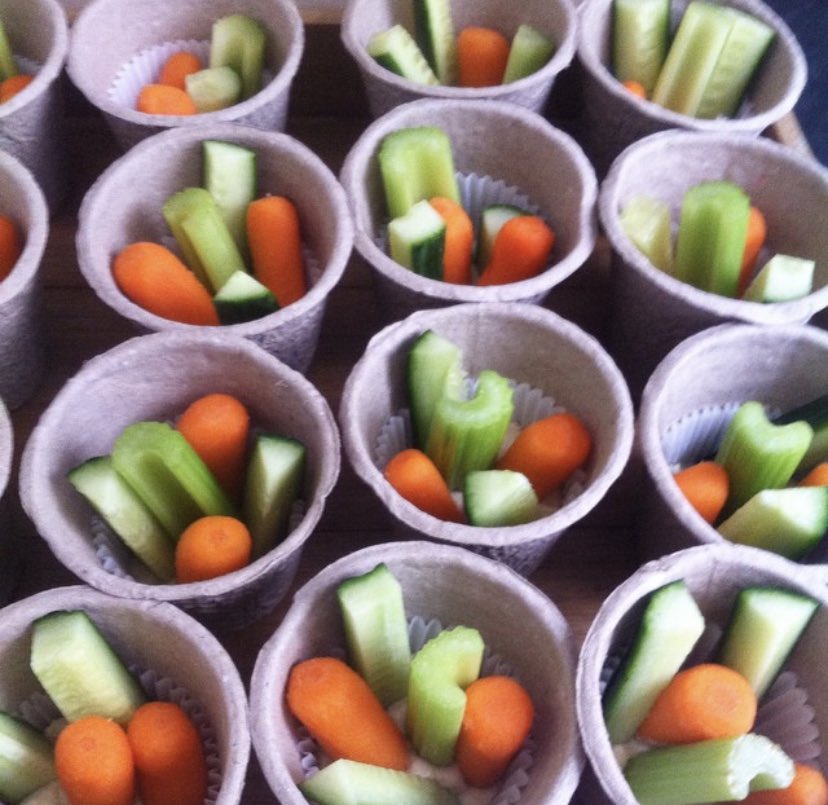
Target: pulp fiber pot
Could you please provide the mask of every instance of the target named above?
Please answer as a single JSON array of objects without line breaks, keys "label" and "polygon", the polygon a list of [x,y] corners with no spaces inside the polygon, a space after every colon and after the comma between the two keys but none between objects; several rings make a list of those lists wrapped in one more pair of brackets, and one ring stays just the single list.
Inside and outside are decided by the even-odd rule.
[{"label": "pulp fiber pot", "polygon": [[[212,625],[232,627],[250,622],[269,612],[285,594],[294,577],[304,546],[319,520],[339,470],[338,430],[326,401],[306,379],[245,339],[223,334],[169,332],[136,337],[90,360],[59,392],[40,419],[23,451],[20,476],[21,504],[59,561],[86,583],[115,597],[175,603]],[[299,497],[304,507],[292,521],[290,532],[267,553],[241,569],[207,581],[163,584],[94,524],[91,509],[65,478],[68,471],[90,458],[110,453],[114,442],[128,424],[148,420],[173,422],[193,400],[215,391],[235,395],[249,410],[251,427],[293,438],[306,446],[306,468]]]},{"label": "pulp fiber pot", "polygon": [[415,30],[412,4],[398,0],[350,0],[345,7],[341,28],[342,41],[356,63],[362,77],[372,115],[377,118],[399,104],[422,98],[444,98],[458,100],[499,100],[514,103],[537,112],[541,111],[557,76],[571,61],[575,52],[577,15],[572,0],[531,0],[517,4],[493,0],[454,0],[450,4],[455,34],[469,26],[483,26],[499,30],[510,40],[521,23],[529,24],[554,41],[557,46],[550,60],[540,69],[529,76],[511,83],[479,88],[473,88],[448,85],[423,85],[404,78],[381,66],[368,54],[367,47],[371,37],[401,23],[413,36]]},{"label": "pulp fiber pot", "polygon": [[[537,567],[564,530],[584,517],[602,498],[620,474],[630,455],[633,429],[631,401],[620,372],[597,342],[577,326],[536,305],[492,303],[462,305],[417,313],[377,333],[345,382],[339,417],[345,451],[356,472],[381,500],[401,536],[416,536],[465,547],[502,561],[527,576]],[[564,488],[563,497],[545,517],[520,525],[492,528],[443,521],[422,511],[399,495],[383,477],[384,466],[396,450],[413,445],[409,428],[396,425],[408,418],[407,357],[414,341],[429,328],[461,348],[464,367],[473,378],[483,369],[493,369],[516,384],[514,418],[522,426],[555,410],[565,409],[582,418],[592,438],[592,452],[584,469]]]},{"label": "pulp fiber pot", "polygon": [[[131,0],[92,0],[79,13],[73,24],[67,67],[69,77],[91,104],[99,109],[121,147],[126,150],[142,139],[167,128],[188,128],[230,121],[268,130],[285,130],[290,91],[304,47],[304,31],[299,14],[292,0],[187,0],[171,3],[166,0],[152,0],[136,3]],[[224,15],[239,13],[255,18],[266,28],[267,40],[262,87],[255,95],[232,106],[213,112],[184,116],[146,114],[135,110],[137,95],[144,85],[155,81],[165,59],[174,51],[184,49],[196,52],[207,63],[213,23]]]},{"label": "pulp fiber pot", "polygon": [[[651,482],[646,494],[638,530],[644,554],[654,556],[692,545],[726,543],[725,539],[693,509],[672,479],[675,467],[690,464],[713,455],[732,415],[741,403],[753,400],[763,403],[771,414],[785,412],[824,395],[828,386],[828,332],[809,326],[783,326],[772,328],[736,324],[717,326],[685,340],[662,361],[648,383],[642,398],[638,429],[642,453]],[[812,571],[828,582],[828,546],[822,545],[813,550],[805,560]]]},{"label": "pulp fiber pot", "polygon": [[[730,6],[752,15],[770,26],[775,32],[775,37],[748,89],[747,96],[734,118],[702,119],[679,113],[633,95],[611,73],[612,0],[587,0],[579,9],[577,60],[583,67],[581,126],[585,147],[600,177],[605,175],[612,162],[627,146],[648,135],[671,128],[678,128],[710,134],[740,134],[755,137],[792,110],[806,84],[807,72],[805,56],[794,35],[783,20],[761,0],[717,0],[717,5]],[[672,29],[676,28],[690,0],[676,0],[672,5]]]},{"label": "pulp fiber pot", "polygon": [[244,687],[237,670],[224,648],[208,630],[175,607],[165,603],[127,600],[106,595],[84,586],[72,586],[51,589],[11,604],[0,612],[0,664],[4,668],[0,686],[0,709],[18,715],[38,729],[42,729],[59,714],[31,670],[29,662],[33,621],[57,611],[82,610],[89,616],[119,657],[136,676],[148,699],[171,700],[183,707],[197,727],[203,743],[209,772],[208,802],[217,805],[234,805],[241,802],[250,749],[250,740]]},{"label": "pulp fiber pot", "polygon": [[19,562],[16,547],[13,541],[11,518],[6,499],[6,495],[12,468],[14,437],[12,424],[5,406],[0,398],[0,570],[0,606],[4,605],[9,599],[16,582]]},{"label": "pulp fiber pot", "polygon": [[[367,127],[347,156],[340,175],[354,216],[356,249],[372,270],[380,312],[390,322],[418,310],[463,302],[504,301],[542,302],[552,289],[588,260],[595,243],[597,183],[592,167],[575,141],[534,113],[511,104],[491,101],[419,100],[395,108]],[[388,216],[377,156],[383,137],[399,129],[423,126],[439,127],[449,135],[463,202],[475,223],[483,205],[497,203],[511,203],[532,209],[547,221],[556,234],[550,265],[535,277],[513,283],[481,287],[448,283],[418,275],[392,260],[384,246]]]},{"label": "pulp fiber pot", "polygon": [[18,231],[23,247],[21,254],[9,275],[0,281],[0,397],[10,409],[15,409],[27,401],[35,391],[42,377],[44,358],[41,306],[40,267],[47,241],[49,224],[47,203],[41,190],[32,174],[20,161],[10,154],[0,151],[0,213],[10,218]]},{"label": "pulp fiber pot", "polygon": [[66,18],[62,7],[54,0],[0,0],[0,15],[20,72],[36,76],[30,84],[0,106],[0,149],[17,158],[32,172],[45,195],[52,212],[56,211],[64,196],[66,188],[62,95],[60,78],[67,55],[69,42]]},{"label": "pulp fiber pot", "polygon": [[[613,252],[610,350],[627,378],[634,398],[638,397],[650,373],[671,348],[689,335],[711,326],[732,321],[768,325],[803,323],[828,306],[828,234],[822,213],[828,203],[828,169],[766,138],[750,140],[736,135],[672,131],[653,135],[630,147],[618,158],[600,190],[599,213]],[[792,301],[766,304],[722,296],[693,287],[654,267],[625,235],[620,220],[621,210],[636,196],[651,196],[669,204],[673,221],[678,222],[683,196],[690,187],[707,180],[729,180],[741,186],[767,219],[768,236],[758,267],[775,253],[788,254],[816,261],[812,294]]]},{"label": "pulp fiber pot", "polygon": [[495,672],[511,674],[525,686],[537,708],[528,747],[518,756],[501,784],[497,801],[529,803],[567,804],[578,782],[583,760],[575,722],[573,681],[576,652],[570,628],[553,602],[528,582],[504,566],[455,547],[413,541],[377,545],[352,553],[324,569],[299,590],[289,611],[258,656],[250,685],[250,705],[254,749],[273,792],[284,805],[300,805],[307,802],[297,787],[315,762],[312,749],[285,703],[285,685],[293,664],[320,655],[344,656],[346,644],[335,589],[344,580],[367,572],[384,562],[401,585],[414,650],[442,627],[461,625],[479,630],[487,649],[483,667],[484,674]]},{"label": "pulp fiber pot", "polygon": [[828,728],[828,715],[824,669],[826,631],[828,627],[828,594],[823,583],[791,562],[756,549],[741,546],[709,545],[683,550],[644,565],[611,593],[601,606],[588,631],[579,656],[576,695],[578,721],[591,772],[596,776],[609,802],[619,805],[633,805],[637,802],[621,771],[605,726],[602,709],[602,692],[607,677],[629,647],[650,594],[667,583],[683,580],[704,617],[706,628],[695,649],[689,665],[708,657],[725,625],[738,592],[747,587],[761,586],[778,587],[814,598],[820,605],[777,679],[761,700],[754,730],[773,739],[795,760],[818,764],[825,770],[824,734]]},{"label": "pulp fiber pot", "polygon": [[76,240],[79,265],[84,276],[102,301],[128,320],[140,331],[192,332],[216,329],[173,321],[153,314],[127,299],[116,285],[111,268],[114,256],[131,242],[146,240],[167,245],[175,251],[177,247],[161,212],[166,199],[181,189],[201,185],[202,142],[211,138],[228,141],[254,150],[257,154],[258,194],[286,195],[297,206],[303,242],[307,290],[305,296],[273,313],[248,322],[222,326],[220,330],[251,339],[293,368],[305,371],[313,358],[328,297],[345,270],[352,246],[352,225],[344,193],[330,170],[308,148],[288,135],[227,123],[216,123],[195,128],[177,129],[154,136],[119,158],[101,175],[85,196],[79,215],[79,226]]}]

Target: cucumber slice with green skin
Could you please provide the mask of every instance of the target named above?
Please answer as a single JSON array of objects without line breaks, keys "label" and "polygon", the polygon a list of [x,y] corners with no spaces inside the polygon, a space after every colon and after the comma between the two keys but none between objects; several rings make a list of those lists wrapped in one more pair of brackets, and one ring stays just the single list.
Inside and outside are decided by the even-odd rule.
[{"label": "cucumber slice with green skin", "polygon": [[21,801],[20,805],[70,805],[69,801],[64,794],[59,782],[54,781],[38,789]]},{"label": "cucumber slice with green skin", "polygon": [[337,589],[337,598],[342,615],[349,655],[354,666],[369,685],[385,707],[405,697],[407,693],[411,656],[408,628],[401,585],[383,562],[369,572],[342,582]]},{"label": "cucumber slice with green skin", "polygon": [[797,468],[797,472],[805,472],[822,461],[828,459],[828,394],[827,394],[786,412],[773,420],[777,424],[787,424],[798,421],[805,421],[810,425],[813,431],[813,437],[810,445]]},{"label": "cucumber slice with green skin", "polygon": [[291,509],[300,494],[304,478],[306,462],[306,448],[300,441],[276,434],[259,434],[254,443],[248,464],[242,508],[244,520],[251,534],[253,542],[253,556],[258,557],[269,551],[286,532]]},{"label": "cucumber slice with green skin", "polygon": [[0,80],[4,80],[7,78],[17,75],[19,71],[13,53],[6,29],[0,19]]},{"label": "cucumber slice with green skin", "polygon": [[418,337],[409,352],[407,362],[407,381],[412,425],[415,443],[424,451],[426,447],[437,403],[444,395],[460,400],[465,388],[465,374],[462,368],[462,352],[458,346],[429,329]]},{"label": "cucumber slice with green skin", "polygon": [[466,703],[465,688],[479,676],[484,648],[482,637],[476,629],[461,626],[442,631],[424,644],[412,659],[408,689],[407,712],[407,727],[409,736],[416,751],[421,757],[437,766],[446,766],[453,762],[455,745],[459,734]]},{"label": "cucumber slice with green skin", "polygon": [[181,433],[166,423],[158,422],[138,422],[126,427],[116,441],[111,454],[114,467],[159,521],[170,536],[177,541],[181,533],[196,519],[212,514],[236,516],[235,508],[209,469]]},{"label": "cucumber slice with green skin", "polygon": [[749,216],[750,200],[742,188],[729,181],[708,181],[691,187],[684,195],[676,243],[674,273],[677,278],[705,291],[733,298],[737,292]]},{"label": "cucumber slice with green skin", "polygon": [[780,488],[788,484],[811,443],[813,431],[807,422],[802,421],[781,425],[770,421],[762,404],[756,401],[748,401],[741,405],[728,424],[714,459],[726,469],[730,481],[728,498],[724,510],[724,515],[728,516],[762,490]]},{"label": "cucumber slice with green skin", "polygon": [[162,581],[169,582],[175,579],[174,554],[174,545],[161,525],[148,508],[115,470],[110,455],[90,459],[69,472],[67,478],[133,553]]},{"label": "cucumber slice with green skin", "polygon": [[457,59],[456,38],[450,4],[450,0],[413,0],[413,6],[415,26],[415,39],[422,53],[441,84],[448,85],[455,84],[458,70]]},{"label": "cucumber slice with green skin", "polygon": [[260,22],[246,15],[237,13],[225,16],[215,21],[212,28],[209,67],[231,67],[241,79],[241,100],[247,99],[258,92],[261,87],[267,36],[266,30]]},{"label": "cucumber slice with green skin", "polygon": [[670,20],[671,0],[614,0],[613,9],[612,60],[614,76],[620,81],[635,81],[641,84],[649,97],[657,81],[668,51],[670,39]]},{"label": "cucumber slice with green skin", "polygon": [[0,710],[0,799],[11,805],[17,805],[34,792],[56,779],[52,745],[44,736],[30,725]]},{"label": "cucumber slice with green skin", "polygon": [[789,301],[807,296],[813,288],[814,261],[787,255],[777,254],[770,259],[759,271],[744,292],[743,299],[763,303],[771,303]]},{"label": "cucumber slice with green skin", "polygon": [[33,627],[30,661],[32,671],[64,717],[71,722],[87,715],[98,715],[112,719],[123,726],[127,724],[136,709],[145,702],[145,697],[138,684],[96,625],[83,610],[70,610],[51,613],[36,620]]},{"label": "cucumber slice with green skin", "polygon": [[466,476],[464,486],[464,505],[470,525],[488,527],[499,527],[521,524],[538,518],[538,499],[532,486],[527,477],[521,473],[508,470],[482,470],[471,472]]},{"label": "cucumber slice with green skin", "polygon": [[619,220],[624,232],[640,252],[656,267],[668,273],[672,273],[673,265],[672,227],[670,208],[666,203],[650,197],[639,196],[630,199],[620,213]]},{"label": "cucumber slice with green skin", "polygon": [[244,270],[236,270],[214,296],[213,300],[220,322],[225,325],[229,325],[254,320],[270,314],[278,310],[279,306],[272,292],[262,283]]},{"label": "cucumber slice with green skin", "polygon": [[460,805],[459,799],[451,792],[432,780],[406,772],[340,758],[297,785],[307,800],[323,805],[387,805],[391,803],[403,803],[407,805]]},{"label": "cucumber slice with green skin", "polygon": [[392,219],[404,215],[416,202],[436,196],[443,196],[459,202],[460,194],[455,171],[451,141],[444,131],[436,127],[426,126],[401,129],[386,136],[380,146],[378,157],[389,215]]},{"label": "cucumber slice with green skin", "polygon": [[782,668],[819,607],[819,603],[807,595],[776,587],[749,587],[740,591],[735,601],[723,638],[719,652],[719,661],[736,670],[748,679],[759,699],[768,690]]},{"label": "cucumber slice with green skin", "polygon": [[429,85],[438,85],[439,81],[416,42],[407,29],[399,23],[387,30],[374,34],[369,41],[367,47],[367,53],[382,66],[400,76],[418,84]]},{"label": "cucumber slice with green skin", "polygon": [[438,280],[443,280],[443,261],[446,231],[446,225],[444,220],[428,201],[424,200],[415,204],[403,215],[391,220],[388,226],[389,247],[390,255],[395,262],[425,277]]},{"label": "cucumber slice with green skin", "polygon": [[185,77],[185,88],[187,93],[191,98],[198,113],[206,113],[220,110],[234,105],[241,98],[242,84],[237,72],[228,66],[206,68],[190,74]]},{"label": "cucumber slice with green skin", "polygon": [[556,49],[555,41],[532,26],[524,23],[519,26],[512,40],[502,83],[510,83],[528,76],[538,71],[550,60]]},{"label": "cucumber slice with green skin", "polygon": [[489,263],[496,238],[504,224],[513,218],[531,214],[526,210],[513,205],[503,204],[494,204],[486,207],[482,210],[478,230],[478,234],[475,253],[475,261],[478,266],[485,267]]},{"label": "cucumber slice with green skin", "polygon": [[445,395],[437,401],[425,451],[438,468],[451,489],[461,489],[465,478],[472,471],[490,469],[496,458],[511,420],[514,408],[512,388],[508,380],[492,370],[483,370],[479,375],[477,388],[473,398],[466,400],[453,399]]},{"label": "cucumber slice with green skin", "polygon": [[630,652],[613,677],[604,695],[603,705],[605,721],[612,745],[621,744],[632,739],[658,695],[680,668],[704,630],[704,618],[683,580],[668,584],[654,591],[646,605]]},{"label": "cucumber slice with green skin", "polygon": [[823,537],[828,529],[828,487],[813,486],[763,490],[752,497],[718,526],[718,531],[730,541],[765,549],[792,559],[799,559],[815,546]]}]

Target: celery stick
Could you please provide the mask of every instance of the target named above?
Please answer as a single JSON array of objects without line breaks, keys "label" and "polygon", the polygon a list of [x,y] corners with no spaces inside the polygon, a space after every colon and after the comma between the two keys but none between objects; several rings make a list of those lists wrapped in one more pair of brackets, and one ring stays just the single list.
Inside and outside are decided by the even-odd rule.
[{"label": "celery stick", "polygon": [[642,254],[656,267],[668,273],[672,271],[673,263],[673,253],[670,207],[665,202],[649,197],[639,196],[630,199],[620,214],[619,220],[625,233]]},{"label": "celery stick", "polygon": [[809,470],[822,461],[828,460],[828,393],[785,412],[773,421],[777,424],[787,424],[800,420],[805,421],[812,427],[814,434],[810,445],[797,470],[801,473]]},{"label": "celery stick", "polygon": [[670,28],[670,0],[615,0],[613,7],[613,71],[618,81],[636,80],[643,86],[649,96],[655,85],[668,51]]},{"label": "celery stick", "polygon": [[759,271],[744,292],[743,299],[765,303],[783,302],[804,297],[810,293],[813,287],[814,261],[777,253]]}]

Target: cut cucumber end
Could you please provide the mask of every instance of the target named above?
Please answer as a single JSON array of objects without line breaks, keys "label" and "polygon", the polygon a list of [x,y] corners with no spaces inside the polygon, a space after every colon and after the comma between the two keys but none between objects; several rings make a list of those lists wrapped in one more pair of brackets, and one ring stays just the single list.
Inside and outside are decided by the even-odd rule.
[{"label": "cut cucumber end", "polygon": [[241,79],[241,98],[246,99],[258,92],[261,87],[267,38],[266,29],[259,21],[243,14],[228,14],[213,23],[210,51],[210,67],[231,67]]},{"label": "cut cucumber end", "polygon": [[783,302],[801,298],[811,293],[813,286],[813,278],[815,267],[815,261],[777,253],[759,271],[748,286],[743,296],[744,300],[766,303]]},{"label": "cut cucumber end", "polygon": [[407,29],[398,23],[387,30],[374,34],[369,41],[367,47],[367,53],[381,65],[392,72],[415,83],[434,86],[440,83],[416,42]]},{"label": "cut cucumber end", "polygon": [[394,261],[422,276],[442,281],[443,275],[443,262],[446,232],[446,225],[444,220],[428,201],[424,200],[414,204],[405,214],[390,221],[388,227],[389,247],[390,255]]},{"label": "cut cucumber end", "polygon": [[245,270],[237,270],[227,280],[220,290],[214,295],[213,300],[221,324],[230,325],[255,320],[277,311],[279,307],[271,291],[263,284]]},{"label": "cut cucumber end", "polygon": [[0,711],[0,798],[11,805],[15,805],[21,802],[56,778],[52,745],[43,735],[27,723],[14,717],[7,713]]},{"label": "cut cucumber end", "polygon": [[486,527],[501,527],[521,524],[536,519],[538,515],[538,498],[528,478],[521,473],[508,470],[483,470],[471,472],[466,476],[464,484],[464,504],[470,525]]},{"label": "cut cucumber end", "polygon": [[207,68],[185,76],[185,89],[195,105],[197,112],[202,113],[217,111],[232,106],[240,99],[242,88],[241,79],[234,69],[227,66]]}]

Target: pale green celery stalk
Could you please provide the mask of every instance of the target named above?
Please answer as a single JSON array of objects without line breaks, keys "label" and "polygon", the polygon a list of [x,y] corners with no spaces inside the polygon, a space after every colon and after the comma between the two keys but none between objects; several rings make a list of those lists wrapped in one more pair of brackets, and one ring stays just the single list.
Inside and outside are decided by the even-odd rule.
[{"label": "pale green celery stalk", "polygon": [[632,757],[623,770],[628,783],[640,805],[689,805],[743,800],[750,792],[788,787],[794,778],[794,763],[777,744],[758,734],[748,734],[739,737],[717,739],[650,750]]}]

